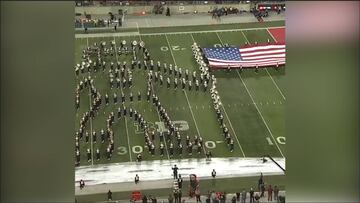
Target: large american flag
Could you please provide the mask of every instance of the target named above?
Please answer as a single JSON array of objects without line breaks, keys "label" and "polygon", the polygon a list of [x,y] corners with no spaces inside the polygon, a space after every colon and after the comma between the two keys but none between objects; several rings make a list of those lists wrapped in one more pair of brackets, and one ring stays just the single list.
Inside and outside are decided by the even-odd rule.
[{"label": "large american flag", "polygon": [[236,47],[227,47],[205,48],[202,49],[205,56],[209,62],[210,67],[215,68],[225,68],[229,67],[233,68],[244,67],[260,67],[273,66],[285,64],[285,43],[271,43],[273,44],[266,43],[268,44],[248,45],[240,48]]}]

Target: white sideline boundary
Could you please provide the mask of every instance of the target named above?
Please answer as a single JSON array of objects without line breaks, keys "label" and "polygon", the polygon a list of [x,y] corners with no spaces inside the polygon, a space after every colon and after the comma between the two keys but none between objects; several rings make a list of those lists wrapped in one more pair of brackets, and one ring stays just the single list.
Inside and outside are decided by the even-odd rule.
[{"label": "white sideline boundary", "polygon": [[89,38],[96,37],[103,37],[122,36],[132,36],[136,35],[149,36],[155,35],[156,36],[162,35],[187,34],[204,33],[208,33],[225,32],[234,32],[252,30],[265,30],[275,28],[285,28],[285,26],[277,26],[273,27],[265,27],[253,28],[233,29],[213,30],[194,31],[174,32],[151,33],[143,33],[142,35],[138,29],[138,32],[133,32],[113,33],[96,33],[90,34],[92,33],[86,34],[75,34],[75,38],[82,38],[91,37]]},{"label": "white sideline boundary", "polygon": [[[131,183],[134,181],[135,173],[139,175],[141,181],[145,182],[149,181],[173,180],[171,167],[175,164],[179,167],[178,174],[181,174],[187,180],[190,174],[196,174],[201,179],[210,179],[212,169],[215,169],[217,173],[217,178],[240,177],[248,177],[259,176],[260,172],[266,175],[283,175],[285,174],[275,163],[270,160],[264,163],[261,157],[246,158],[232,157],[230,158],[212,158],[210,162],[206,158],[196,159],[166,160],[160,160],[136,162],[129,162],[88,166],[82,166],[75,169],[75,185],[77,186],[80,179],[84,180],[86,185],[96,185],[116,183]],[[285,158],[274,158],[275,161],[285,168]]]}]

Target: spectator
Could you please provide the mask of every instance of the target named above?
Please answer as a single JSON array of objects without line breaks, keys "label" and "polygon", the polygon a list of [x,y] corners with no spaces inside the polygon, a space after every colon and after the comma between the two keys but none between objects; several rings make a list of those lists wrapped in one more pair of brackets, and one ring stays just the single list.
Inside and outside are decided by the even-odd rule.
[{"label": "spectator", "polygon": [[249,192],[250,194],[250,203],[253,203],[254,201],[254,191],[252,187]]},{"label": "spectator", "polygon": [[269,185],[268,188],[267,193],[268,191],[268,201],[272,201],[273,190],[271,185]]},{"label": "spectator", "polygon": [[261,193],[260,197],[264,197],[265,188],[265,184],[263,183],[261,186]]},{"label": "spectator", "polygon": [[277,186],[275,184],[274,189],[274,200],[277,201],[278,199],[279,190]]},{"label": "spectator", "polygon": [[236,201],[240,201],[240,192],[236,192]]},{"label": "spectator", "polygon": [[241,195],[241,203],[245,203],[246,201],[246,197],[247,193],[244,189]]},{"label": "spectator", "polygon": [[210,191],[206,198],[206,203],[210,203],[211,201],[211,194]]},{"label": "spectator", "polygon": [[210,197],[211,195],[211,199],[213,203],[214,202],[216,198],[216,193],[213,191],[212,190]]},{"label": "spectator", "polygon": [[178,192],[178,203],[180,203],[182,198],[182,191],[180,189]]},{"label": "spectator", "polygon": [[178,191],[176,190],[174,190],[174,195],[175,203],[179,203],[178,198]]},{"label": "spectator", "polygon": [[226,193],[224,192],[220,197],[220,203],[225,203],[226,201]]},{"label": "spectator", "polygon": [[111,201],[112,199],[112,192],[109,190],[107,194],[108,198],[108,201]]},{"label": "spectator", "polygon": [[232,201],[231,199],[231,203],[236,203],[237,199],[236,196],[233,196]]},{"label": "spectator", "polygon": [[147,203],[147,196],[145,194],[142,199],[142,203]]},{"label": "spectator", "polygon": [[256,203],[258,203],[260,199],[260,197],[258,193],[256,193],[254,198]]},{"label": "spectator", "polygon": [[153,197],[152,199],[152,203],[157,203],[157,201],[156,197]]},{"label": "spectator", "polygon": [[173,203],[173,197],[170,193],[169,195],[168,199],[168,203]]},{"label": "spectator", "polygon": [[197,203],[202,202],[200,196],[200,192],[199,187],[198,185],[195,191],[196,201]]}]

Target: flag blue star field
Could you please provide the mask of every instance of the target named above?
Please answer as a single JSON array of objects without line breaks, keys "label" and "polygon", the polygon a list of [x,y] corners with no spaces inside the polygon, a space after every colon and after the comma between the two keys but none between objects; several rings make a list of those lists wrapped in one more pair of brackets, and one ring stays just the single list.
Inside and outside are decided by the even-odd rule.
[{"label": "flag blue star field", "polygon": [[233,68],[242,67],[264,67],[269,66],[280,65],[285,64],[285,44],[281,43],[274,43],[272,44],[253,45],[237,48],[239,47],[227,47],[205,48],[202,49],[205,56],[209,62],[210,67],[215,68],[225,68],[229,67]]}]

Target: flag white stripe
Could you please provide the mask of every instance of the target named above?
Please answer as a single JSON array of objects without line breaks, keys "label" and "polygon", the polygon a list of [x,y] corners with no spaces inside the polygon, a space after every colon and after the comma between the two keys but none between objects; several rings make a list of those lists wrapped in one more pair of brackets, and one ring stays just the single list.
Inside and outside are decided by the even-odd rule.
[{"label": "flag white stripe", "polygon": [[273,65],[285,63],[285,59],[280,59],[282,60],[275,60],[264,62],[245,62],[229,64],[228,63],[210,62],[209,64],[212,66],[224,66],[237,67],[241,65],[244,66],[254,66],[259,65],[257,66],[268,65]]},{"label": "flag white stripe", "polygon": [[285,52],[284,54],[280,54],[266,55],[258,56],[248,57],[244,57],[241,59],[243,59],[242,61],[257,59],[273,58],[285,58]]},{"label": "flag white stripe", "polygon": [[248,52],[260,50],[275,49],[285,49],[285,45],[269,45],[265,46],[261,46],[246,48],[240,48],[240,52],[242,53],[244,52]]},{"label": "flag white stripe", "polygon": [[247,62],[261,62],[270,61],[274,59],[279,59],[284,58],[285,60],[285,57],[279,57],[281,58],[277,57],[279,58],[273,58],[257,59],[250,60],[236,61],[232,61],[222,60],[210,58],[208,58],[209,62],[211,61],[215,62],[219,62],[230,63],[230,64],[232,63]]},{"label": "flag white stripe", "polygon": [[277,50],[263,51],[252,52],[246,53],[241,53],[242,58],[243,57],[248,56],[260,55],[267,54],[282,53],[285,53],[286,50],[284,49],[275,49]]},{"label": "flag white stripe", "polygon": [[[241,64],[237,65],[214,65],[211,67],[216,68],[228,68],[228,67],[232,68],[236,67],[235,68],[241,67],[240,66],[244,68],[252,67],[256,67],[256,65],[252,64]],[[258,66],[259,68],[267,66],[270,66],[281,65],[285,64],[285,61],[281,61],[283,62],[271,63],[267,63],[259,65]]]}]

